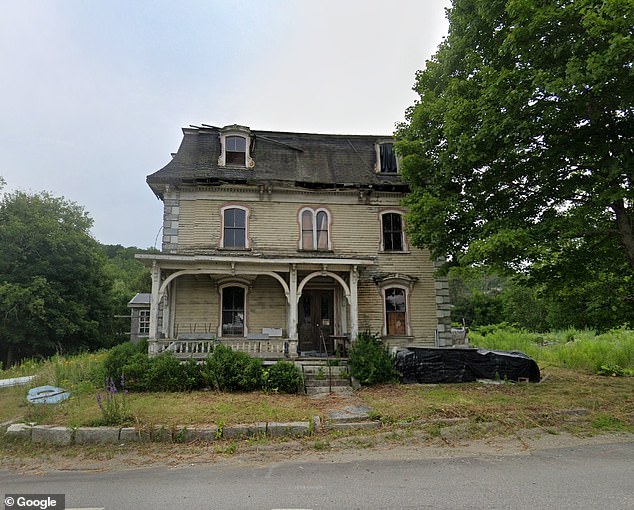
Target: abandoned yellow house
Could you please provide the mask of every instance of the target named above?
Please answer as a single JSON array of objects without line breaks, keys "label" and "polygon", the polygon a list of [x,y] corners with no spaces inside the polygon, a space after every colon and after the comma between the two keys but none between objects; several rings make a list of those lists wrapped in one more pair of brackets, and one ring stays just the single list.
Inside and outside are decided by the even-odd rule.
[{"label": "abandoned yellow house", "polygon": [[446,279],[434,277],[435,264],[427,251],[412,246],[407,239],[402,201],[409,188],[400,175],[390,136],[340,135],[261,131],[238,125],[219,127],[204,125],[183,129],[183,142],[168,164],[146,178],[151,189],[164,204],[162,253],[137,255],[152,271],[149,329],[149,348],[152,355],[168,350],[181,357],[205,357],[218,341],[260,357],[310,357],[343,352],[362,330],[380,334],[390,346],[417,346],[440,347],[451,345],[449,292]]}]

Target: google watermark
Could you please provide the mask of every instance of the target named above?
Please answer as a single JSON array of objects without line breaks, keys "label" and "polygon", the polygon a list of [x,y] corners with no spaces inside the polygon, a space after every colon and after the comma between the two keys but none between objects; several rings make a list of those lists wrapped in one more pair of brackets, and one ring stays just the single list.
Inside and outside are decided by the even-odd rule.
[{"label": "google watermark", "polygon": [[4,503],[5,510],[63,510],[65,509],[65,494],[5,494]]}]

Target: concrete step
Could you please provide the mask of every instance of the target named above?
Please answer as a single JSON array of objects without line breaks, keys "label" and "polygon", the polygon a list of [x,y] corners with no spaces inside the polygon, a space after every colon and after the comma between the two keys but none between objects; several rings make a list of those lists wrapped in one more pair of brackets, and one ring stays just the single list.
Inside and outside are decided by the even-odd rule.
[{"label": "concrete step", "polygon": [[333,386],[332,388],[319,386],[317,387],[306,387],[306,394],[310,396],[314,396],[323,395],[331,393],[344,394],[352,394],[353,390],[351,386]]},{"label": "concrete step", "polygon": [[325,380],[309,379],[304,378],[304,385],[307,387],[317,387],[340,386],[350,386],[350,382],[349,379],[338,378],[334,378],[330,381],[326,378]]}]

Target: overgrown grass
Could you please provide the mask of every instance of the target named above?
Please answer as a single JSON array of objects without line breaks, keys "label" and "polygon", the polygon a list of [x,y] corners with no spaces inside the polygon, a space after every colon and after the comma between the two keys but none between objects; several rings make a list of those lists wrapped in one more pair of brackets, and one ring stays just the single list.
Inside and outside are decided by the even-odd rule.
[{"label": "overgrown grass", "polygon": [[[502,384],[497,385],[476,383],[428,385],[388,385],[381,387],[362,389],[358,394],[374,411],[384,423],[414,422],[418,421],[431,423],[458,418],[466,418],[475,423],[495,423],[498,432],[512,432],[519,429],[539,427],[592,432],[592,428],[634,431],[634,378],[607,378],[559,368],[551,368],[546,372],[547,377],[542,383]],[[576,409],[584,409],[580,416],[570,412]]]},{"label": "overgrown grass", "polygon": [[602,365],[616,366],[625,369],[634,369],[634,331],[623,329],[614,330],[598,335],[593,331],[569,330],[559,332],[540,334],[507,328],[497,328],[490,326],[470,332],[470,341],[472,345],[489,349],[520,351],[532,357],[542,367],[552,366],[596,373]]}]

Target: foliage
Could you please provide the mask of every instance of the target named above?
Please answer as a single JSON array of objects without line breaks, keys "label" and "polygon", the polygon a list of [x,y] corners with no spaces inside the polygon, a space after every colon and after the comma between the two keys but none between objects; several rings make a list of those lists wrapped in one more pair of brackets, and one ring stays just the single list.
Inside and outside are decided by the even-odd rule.
[{"label": "foliage", "polygon": [[470,340],[473,345],[484,348],[524,352],[537,361],[540,366],[554,366],[585,371],[591,373],[597,373],[603,367],[621,367],[627,371],[634,368],[634,330],[616,329],[598,335],[588,330],[566,330],[544,334],[533,333],[525,330],[519,330],[502,325],[479,328],[471,331]]},{"label": "foliage", "polygon": [[397,149],[402,156],[402,172],[411,183],[409,229],[413,244],[430,248],[434,256],[448,256],[451,264],[467,265],[478,263],[531,276],[530,288],[542,283],[541,293],[552,297],[549,322],[553,324],[561,314],[568,325],[591,325],[603,329],[634,321],[632,309],[634,262],[632,167],[634,159],[634,39],[632,35],[634,0],[558,0],[550,3],[533,0],[454,0],[449,12],[449,34],[425,69],[417,73],[415,89],[419,96],[397,131]]},{"label": "foliage", "polygon": [[[98,406],[102,416],[99,425],[120,425],[125,424],[130,421],[131,417],[128,407],[126,395],[128,390],[119,391],[112,378],[106,380],[104,396],[99,392],[96,397]],[[124,388],[125,384],[125,380],[121,376],[120,387]]]},{"label": "foliage", "polygon": [[150,270],[134,257],[138,253],[148,253],[157,251],[152,249],[146,250],[133,247],[124,247],[120,245],[100,245],[100,249],[106,258],[106,270],[112,280],[112,300],[115,314],[123,316],[117,323],[116,338],[121,341],[127,340],[125,333],[130,329],[130,319],[124,316],[130,315],[127,304],[136,293],[151,291],[151,285]]},{"label": "foliage", "polygon": [[389,353],[388,347],[384,345],[379,335],[368,332],[361,332],[353,343],[349,351],[349,364],[351,376],[355,378],[363,385],[369,385],[393,382],[398,377],[394,367],[394,359]]},{"label": "foliage", "polygon": [[168,392],[191,391],[197,389],[201,389],[204,385],[204,381],[202,373],[195,360],[191,359],[184,363],[175,358],[172,353],[167,352],[150,359],[149,366],[144,378],[145,391],[161,391]]},{"label": "foliage", "polygon": [[262,388],[262,380],[263,368],[262,361],[258,359],[252,358],[246,353],[234,351],[230,348],[220,344],[215,347],[212,355],[208,357],[205,369],[205,375],[208,382],[211,386],[217,390],[224,391],[251,391]]},{"label": "foliage", "polygon": [[111,281],[106,271],[104,258],[90,232],[92,221],[83,208],[72,202],[44,193],[31,195],[20,191],[4,194],[0,202],[0,356],[5,366],[28,356],[45,356],[55,353],[70,353],[85,349],[92,349],[108,345],[112,328],[113,312],[111,297]]},{"label": "foliage", "polygon": [[264,390],[270,392],[292,393],[297,393],[302,386],[303,382],[302,376],[300,370],[294,363],[282,360],[279,360],[264,372],[263,376],[264,382]]},{"label": "foliage", "polygon": [[130,383],[130,375],[125,368],[133,360],[136,355],[141,354],[147,358],[147,351],[141,351],[139,345],[129,342],[125,342],[111,348],[108,352],[103,363],[106,378],[111,378],[116,381],[125,373],[125,375],[128,379],[128,383]]}]

